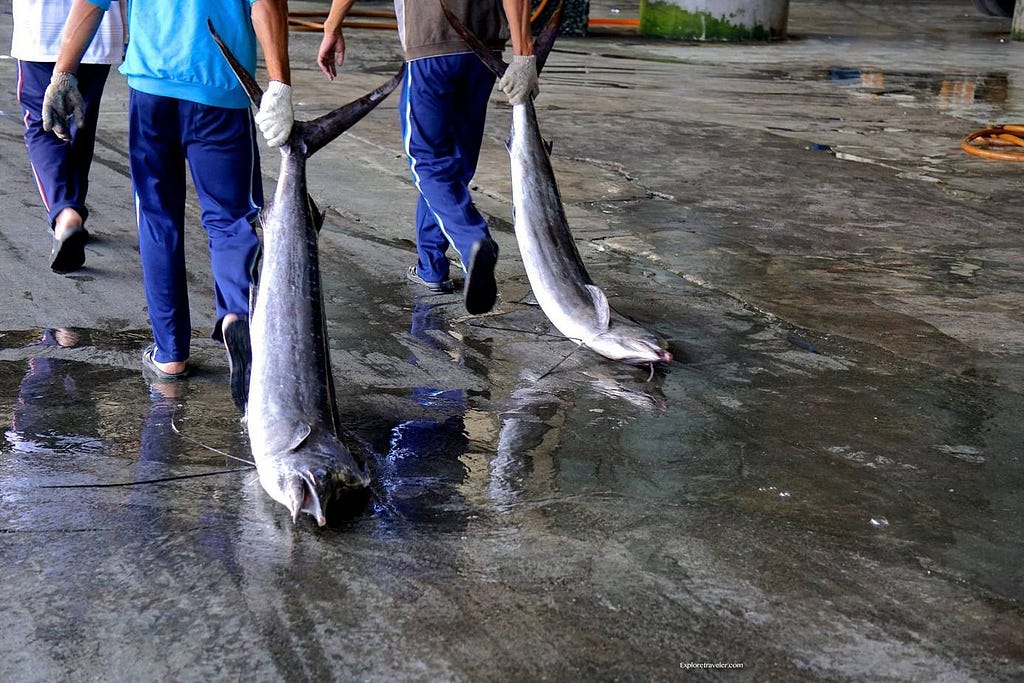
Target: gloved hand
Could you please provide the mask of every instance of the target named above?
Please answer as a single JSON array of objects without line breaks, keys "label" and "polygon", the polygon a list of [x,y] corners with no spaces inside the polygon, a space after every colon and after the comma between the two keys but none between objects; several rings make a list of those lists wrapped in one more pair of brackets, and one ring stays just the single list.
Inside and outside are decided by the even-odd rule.
[{"label": "gloved hand", "polygon": [[258,112],[255,116],[255,120],[270,147],[279,147],[287,141],[294,122],[294,114],[291,96],[292,87],[279,81],[270,81],[268,88],[261,100],[261,105]]},{"label": "gloved hand", "polygon": [[44,94],[42,109],[43,130],[48,131],[52,130],[55,135],[61,139],[66,141],[70,140],[69,119],[73,119],[77,127],[81,127],[84,123],[84,102],[81,94],[77,86],[77,79],[75,75],[69,72],[62,71],[53,73],[49,84]]},{"label": "gloved hand", "polygon": [[538,79],[535,56],[514,55],[512,63],[508,67],[498,83],[499,87],[508,95],[510,104],[514,106],[525,102],[532,97],[536,97],[539,92]]}]

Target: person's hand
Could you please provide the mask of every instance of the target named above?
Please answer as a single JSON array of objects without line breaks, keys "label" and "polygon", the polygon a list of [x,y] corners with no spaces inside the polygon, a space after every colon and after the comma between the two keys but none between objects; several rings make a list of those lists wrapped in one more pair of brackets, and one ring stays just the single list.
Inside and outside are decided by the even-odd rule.
[{"label": "person's hand", "polygon": [[318,51],[317,60],[321,70],[331,81],[336,77],[336,67],[343,64],[345,56],[345,43],[344,38],[340,30],[336,33],[325,33]]},{"label": "person's hand", "polygon": [[278,147],[284,144],[287,140],[294,122],[294,114],[291,95],[292,87],[279,81],[270,81],[268,88],[262,97],[260,108],[255,116],[255,120],[270,147]]},{"label": "person's hand", "polygon": [[76,126],[81,127],[84,123],[84,104],[82,96],[77,87],[78,83],[75,75],[69,72],[62,71],[53,73],[49,84],[44,94],[42,109],[43,130],[52,131],[59,138],[66,141],[70,140],[69,120],[73,119]]},{"label": "person's hand", "polygon": [[508,66],[504,74],[500,79],[498,84],[508,97],[511,105],[523,104],[530,98],[536,97],[539,92],[538,79],[535,55],[514,55],[512,63]]}]

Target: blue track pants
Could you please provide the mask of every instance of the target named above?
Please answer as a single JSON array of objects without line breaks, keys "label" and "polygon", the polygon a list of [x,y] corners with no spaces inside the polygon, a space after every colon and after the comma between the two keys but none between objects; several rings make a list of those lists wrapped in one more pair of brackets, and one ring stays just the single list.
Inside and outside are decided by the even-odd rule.
[{"label": "blue track pants", "polygon": [[445,254],[450,244],[455,249],[465,269],[468,264],[471,247],[476,241],[490,237],[487,224],[472,202],[469,184],[475,173],[483,135],[488,100],[496,78],[473,53],[466,53],[418,59],[408,63],[405,81],[400,92],[400,119],[403,142],[413,179],[420,193],[416,217],[417,265],[420,276],[435,283],[449,278],[449,264]]},{"label": "blue track pants", "polygon": [[213,336],[219,340],[222,318],[229,313],[247,317],[251,272],[260,245],[252,224],[263,202],[255,128],[250,110],[217,107],[130,90],[129,107],[129,139],[130,161],[138,224],[139,244],[148,310],[157,349],[155,359],[161,362],[182,361],[188,358],[191,333],[184,244],[186,176],[185,163],[189,167],[201,211],[201,223],[207,233],[211,267],[215,284],[216,314]]},{"label": "blue track pants", "polygon": [[52,230],[56,217],[66,208],[74,209],[85,220],[89,214],[85,204],[89,183],[89,174],[94,152],[98,115],[102,94],[110,69],[110,65],[82,64],[77,73],[78,85],[84,101],[84,123],[82,127],[70,124],[71,141],[60,140],[54,133],[43,131],[41,113],[44,94],[52,74],[54,63],[18,61],[18,75],[17,92],[25,128],[24,137],[35,180],[48,216],[49,225]]}]

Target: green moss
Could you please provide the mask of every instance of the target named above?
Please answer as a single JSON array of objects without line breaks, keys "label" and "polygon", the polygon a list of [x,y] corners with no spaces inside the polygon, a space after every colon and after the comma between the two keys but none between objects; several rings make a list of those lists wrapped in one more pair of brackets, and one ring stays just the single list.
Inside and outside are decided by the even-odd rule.
[{"label": "green moss", "polygon": [[1024,31],[1012,31],[1011,34],[1011,40],[1024,41]]},{"label": "green moss", "polygon": [[760,25],[746,26],[730,22],[728,17],[717,18],[706,12],[690,12],[670,3],[653,0],[641,0],[639,32],[644,35],[681,39],[734,42],[748,40],[769,40],[773,38],[770,29]]}]

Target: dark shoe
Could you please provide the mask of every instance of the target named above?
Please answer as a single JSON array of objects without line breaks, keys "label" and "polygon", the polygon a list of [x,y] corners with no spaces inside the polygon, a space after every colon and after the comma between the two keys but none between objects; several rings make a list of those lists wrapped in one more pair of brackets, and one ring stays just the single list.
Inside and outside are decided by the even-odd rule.
[{"label": "dark shoe", "polygon": [[448,279],[438,282],[432,282],[424,280],[418,273],[416,265],[413,265],[408,268],[406,275],[406,279],[411,282],[425,287],[431,291],[437,293],[452,293],[454,290],[454,284],[452,280]]},{"label": "dark shoe", "polygon": [[486,313],[492,309],[496,301],[497,289],[494,273],[498,255],[498,244],[491,239],[483,239],[474,244],[471,253],[465,284],[464,299],[467,312],[474,315]]},{"label": "dark shoe", "polygon": [[60,240],[54,234],[50,266],[52,271],[62,274],[76,271],[84,265],[85,259],[84,249],[89,237],[88,231],[82,226],[76,226],[69,229]]},{"label": "dark shoe", "polygon": [[231,394],[236,407],[243,412],[246,410],[251,372],[252,354],[248,319],[239,318],[223,329],[223,336],[228,356]]},{"label": "dark shoe", "polygon": [[178,373],[169,373],[159,368],[156,364],[155,358],[156,344],[150,344],[143,352],[142,358],[144,367],[156,376],[158,379],[166,381],[176,381],[185,379],[189,376],[190,370],[188,366],[182,371]]}]

